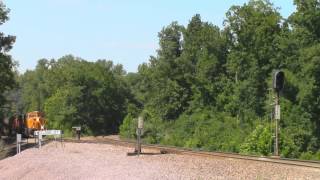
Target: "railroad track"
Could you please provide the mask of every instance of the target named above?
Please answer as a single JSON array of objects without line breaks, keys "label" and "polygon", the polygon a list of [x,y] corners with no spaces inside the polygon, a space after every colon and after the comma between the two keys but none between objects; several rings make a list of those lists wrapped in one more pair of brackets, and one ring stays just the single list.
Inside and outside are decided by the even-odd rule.
[{"label": "railroad track", "polygon": [[[0,160],[8,157],[16,155],[17,151],[17,147],[16,143],[13,143],[5,145],[5,147],[0,149]],[[29,148],[34,147],[34,144],[25,142],[22,142],[21,145],[21,151],[22,151]]]},{"label": "railroad track", "polygon": [[[218,157],[236,159],[246,160],[280,164],[303,167],[315,168],[320,169],[320,161],[300,160],[297,159],[281,158],[265,157],[249,155],[245,155],[234,153],[217,152],[213,152],[203,151],[177,147],[149,144],[142,144],[142,148],[146,148],[159,150],[162,154],[163,153],[184,154],[191,155],[207,157]],[[103,144],[107,144],[118,145],[128,147],[135,147],[136,143],[135,141],[125,140],[118,140],[105,138],[103,139],[85,140],[63,139],[64,142],[79,143],[86,143]]]},{"label": "railroad track", "polygon": [[[3,154],[0,158],[0,160],[7,157],[15,155],[17,152],[17,146],[16,142],[12,142],[14,143],[5,144],[7,145],[5,147],[0,149],[0,154],[3,153],[7,154],[4,157]],[[21,151],[25,150],[29,148],[36,147],[38,147],[38,144],[31,142],[33,140],[29,139],[29,142],[27,139],[23,139],[23,141],[21,143]],[[52,140],[47,139],[42,141],[42,144],[46,144]]]}]

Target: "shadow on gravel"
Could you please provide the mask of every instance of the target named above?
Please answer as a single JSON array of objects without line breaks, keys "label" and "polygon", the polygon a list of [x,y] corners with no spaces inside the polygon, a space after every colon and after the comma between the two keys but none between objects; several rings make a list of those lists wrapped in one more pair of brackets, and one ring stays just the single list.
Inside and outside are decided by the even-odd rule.
[{"label": "shadow on gravel", "polygon": [[[160,153],[162,152],[158,153],[140,153],[139,155],[162,155],[166,153]],[[133,153],[127,153],[127,156],[137,156],[138,154],[135,152],[131,152]]]},{"label": "shadow on gravel", "polygon": [[[4,149],[5,150],[0,151],[0,160],[4,159],[8,157],[10,157],[16,155],[17,152],[16,147],[17,146],[13,146],[9,147]],[[21,147],[21,152],[32,147],[36,147],[35,146],[34,144],[22,144]]]},{"label": "shadow on gravel", "polygon": [[[1,149],[0,150],[0,160],[2,160],[9,157],[16,155],[17,151],[15,141],[5,140],[7,141],[3,144],[3,148]],[[28,142],[30,143],[22,143],[21,146],[21,152],[27,149],[32,148],[37,148],[38,146],[36,144],[32,143]],[[42,146],[45,146],[50,141],[44,141],[42,144]]]}]

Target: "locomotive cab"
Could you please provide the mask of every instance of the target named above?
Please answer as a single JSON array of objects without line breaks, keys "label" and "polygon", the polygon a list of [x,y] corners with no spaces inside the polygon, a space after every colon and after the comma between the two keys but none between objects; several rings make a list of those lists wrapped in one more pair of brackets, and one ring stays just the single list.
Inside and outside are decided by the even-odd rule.
[{"label": "locomotive cab", "polygon": [[38,111],[34,111],[26,114],[25,125],[25,135],[28,137],[33,135],[34,131],[39,130],[44,130],[46,121],[44,118],[44,114]]}]

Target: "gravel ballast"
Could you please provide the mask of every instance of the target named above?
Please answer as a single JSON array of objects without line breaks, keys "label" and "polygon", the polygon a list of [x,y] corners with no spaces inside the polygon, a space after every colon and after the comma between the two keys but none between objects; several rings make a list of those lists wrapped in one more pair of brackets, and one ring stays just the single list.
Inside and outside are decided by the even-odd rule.
[{"label": "gravel ballast", "polygon": [[133,148],[102,144],[89,144],[63,143],[62,147],[60,143],[51,142],[40,149],[32,148],[24,151],[20,154],[0,161],[0,179],[47,179],[140,179],[144,179],[148,180],[153,179],[248,179],[320,179],[320,169],[291,166],[260,162],[223,158],[209,157],[211,158],[190,155],[160,154],[154,150],[143,150],[149,154],[138,156],[127,156],[127,152],[132,152]]}]

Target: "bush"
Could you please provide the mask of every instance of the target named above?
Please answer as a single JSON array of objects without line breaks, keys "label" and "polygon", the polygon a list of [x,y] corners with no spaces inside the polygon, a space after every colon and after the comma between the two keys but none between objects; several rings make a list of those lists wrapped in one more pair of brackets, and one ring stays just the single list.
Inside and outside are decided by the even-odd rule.
[{"label": "bush", "polygon": [[123,121],[122,125],[120,127],[120,137],[129,139],[134,138],[136,133],[137,121],[133,116],[132,114],[128,114]]},{"label": "bush", "polygon": [[299,157],[300,159],[309,160],[320,160],[320,150],[315,153],[309,152],[311,151],[301,153],[300,157]]},{"label": "bush", "polygon": [[228,115],[228,114],[216,112],[210,109],[205,109],[189,114],[184,114],[169,127],[173,131],[167,131],[170,135],[166,135],[162,143],[177,146],[181,146],[191,148],[214,151],[218,151],[239,152],[239,145],[244,139],[243,135],[247,127],[245,124],[241,124],[237,119]]},{"label": "bush", "polygon": [[144,110],[141,115],[144,117],[144,132],[143,137],[145,142],[154,144],[158,144],[161,142],[165,135],[165,130],[166,122],[164,121],[153,112],[152,111]]},{"label": "bush", "polygon": [[270,150],[272,146],[271,143],[272,143],[271,139],[272,135],[271,136],[270,126],[266,125],[258,125],[254,131],[246,138],[244,143],[240,146],[240,152],[246,154],[250,154],[265,155],[265,156],[270,154],[271,152]]},{"label": "bush", "polygon": [[301,154],[299,158],[301,159],[308,160],[314,159],[313,158],[313,154],[310,152],[304,152],[302,153]]}]

